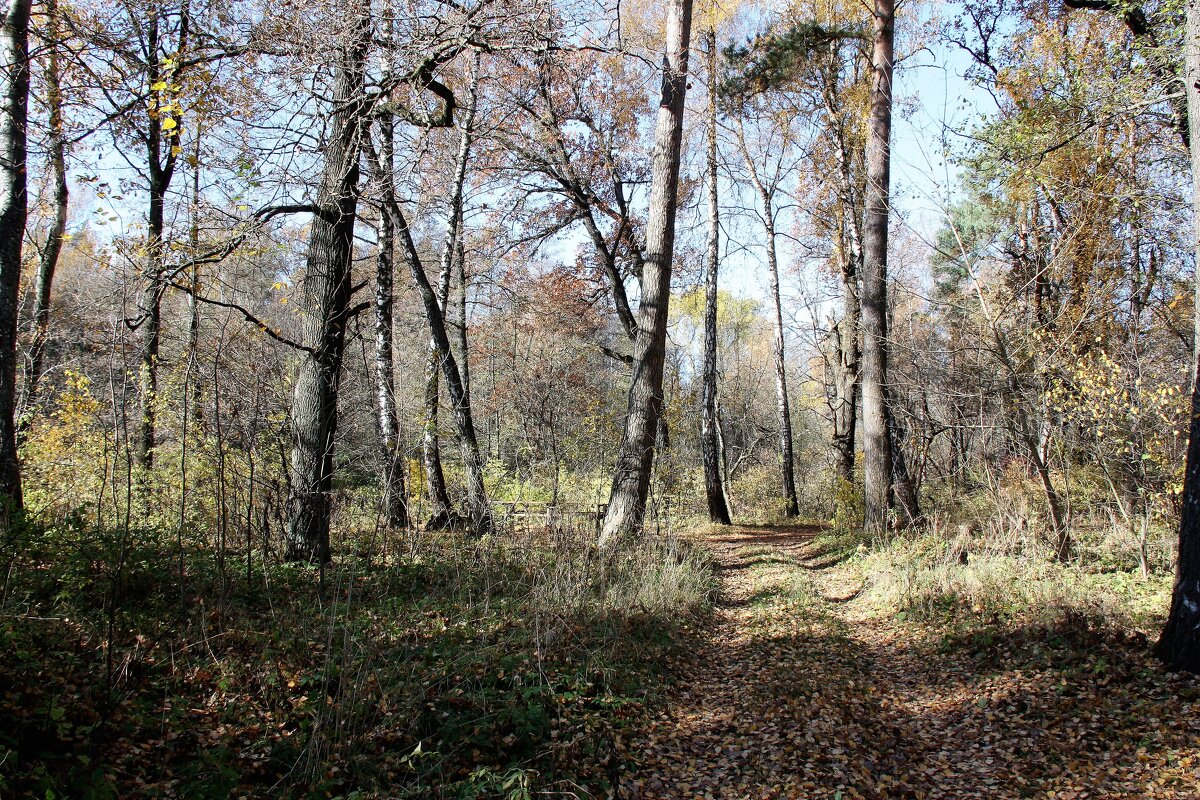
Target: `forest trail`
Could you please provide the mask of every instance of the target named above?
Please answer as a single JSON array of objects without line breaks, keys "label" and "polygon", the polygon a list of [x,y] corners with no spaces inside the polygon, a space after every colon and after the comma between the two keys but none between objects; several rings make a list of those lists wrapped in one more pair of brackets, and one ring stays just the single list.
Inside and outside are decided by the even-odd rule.
[{"label": "forest trail", "polygon": [[713,613],[694,631],[695,643],[674,667],[678,682],[663,710],[622,745],[630,765],[621,782],[621,798],[1082,798],[1200,798],[1200,728],[1195,705],[1168,676],[1145,681],[1152,667],[1142,642],[1097,634],[1081,623],[1072,629],[1007,629],[997,635],[925,625],[870,613],[858,596],[858,576],[841,566],[848,554],[823,550],[818,527],[725,528],[702,539],[715,558],[721,585]]}]

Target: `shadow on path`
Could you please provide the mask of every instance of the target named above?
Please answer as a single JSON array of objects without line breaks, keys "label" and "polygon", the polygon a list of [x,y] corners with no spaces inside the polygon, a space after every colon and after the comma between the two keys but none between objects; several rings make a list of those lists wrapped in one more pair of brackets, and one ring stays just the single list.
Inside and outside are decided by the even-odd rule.
[{"label": "shadow on path", "polygon": [[824,556],[814,541],[821,529],[798,527],[725,529],[705,540],[719,562],[721,596],[683,664],[671,704],[623,744],[628,762],[620,798],[1200,798],[1200,685],[1194,679],[1164,674],[1146,657],[1144,644],[1070,622],[1057,628],[1005,629],[998,635],[956,637],[933,627],[869,617],[850,597],[825,598],[820,583],[832,566],[806,567]]}]

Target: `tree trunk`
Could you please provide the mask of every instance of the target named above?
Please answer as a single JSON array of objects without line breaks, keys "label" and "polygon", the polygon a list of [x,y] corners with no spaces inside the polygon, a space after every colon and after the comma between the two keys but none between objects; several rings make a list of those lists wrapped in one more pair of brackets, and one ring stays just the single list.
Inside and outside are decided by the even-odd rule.
[{"label": "tree trunk", "polygon": [[623,436],[614,472],[610,498],[599,541],[602,548],[641,530],[653,462],[656,431],[663,404],[663,377],[674,242],[679,170],[692,8],[692,0],[671,0],[668,5],[665,52],[663,58],[662,93],[656,126],[646,233],[646,252],[637,332],[633,348],[633,372]]},{"label": "tree trunk", "polygon": [[[185,345],[185,355],[188,365],[197,364],[200,326],[200,305],[196,298],[201,294],[200,264],[193,262],[188,269],[188,279],[189,289],[187,293],[188,315],[187,337]],[[190,256],[194,259],[198,258],[200,243],[200,224],[199,220],[201,203],[200,181],[201,161],[201,126],[197,123],[194,135],[192,186],[189,238]],[[184,391],[190,391],[190,404],[195,422],[199,427],[203,420],[203,400],[202,381],[192,380]]]},{"label": "tree trunk", "polygon": [[864,257],[861,301],[863,334],[862,357],[862,397],[864,464],[864,530],[872,536],[881,536],[886,532],[892,477],[892,462],[887,409],[887,261],[890,177],[890,147],[894,34],[894,0],[875,0],[871,90],[866,153],[867,186],[864,207]]},{"label": "tree trunk", "polygon": [[918,495],[914,479],[908,467],[903,447],[907,434],[905,427],[897,421],[890,406],[888,420],[893,462],[892,490],[895,506],[907,525],[914,525],[919,521],[920,513]]},{"label": "tree trunk", "polygon": [[[428,346],[425,374],[424,402],[425,412],[422,440],[422,455],[426,481],[427,494],[430,502],[430,517],[426,524],[427,529],[440,529],[451,525],[452,510],[440,457],[439,416],[439,372],[441,368],[441,360],[438,354],[436,337],[431,336]],[[438,298],[439,306],[444,309],[443,295]]]},{"label": "tree trunk", "polygon": [[[426,378],[426,423],[424,435],[424,456],[431,507],[430,528],[446,527],[454,522],[440,457],[440,444],[437,426],[439,394],[438,370],[446,371],[447,363],[454,363],[459,396],[451,400],[457,406],[462,405],[470,416],[469,378],[467,371],[465,326],[455,333],[460,348],[457,356],[450,350],[446,322],[451,284],[456,260],[466,249],[461,247],[465,182],[472,141],[475,108],[476,80],[473,76],[470,91],[470,100],[462,126],[449,206],[448,228],[440,259],[436,300],[446,343],[444,348],[438,335],[431,332]],[[473,456],[463,455],[468,487],[468,504],[473,508],[472,519],[487,520],[486,528],[490,529],[490,511],[483,516],[483,508],[488,505],[482,486],[482,461],[476,443]],[[460,446],[466,451],[472,447],[462,442],[462,430],[460,426]],[[467,467],[471,460],[478,463],[476,467]]]},{"label": "tree trunk", "polygon": [[837,456],[836,470],[843,480],[854,482],[855,474],[857,410],[861,363],[861,345],[860,330],[861,318],[858,279],[862,272],[863,256],[859,198],[861,194],[854,181],[851,151],[847,143],[847,133],[838,116],[834,86],[825,91],[826,109],[831,119],[830,133],[835,139],[840,181],[840,235],[839,271],[842,297],[842,314],[832,330],[836,349],[833,371],[834,395],[832,413],[833,430],[832,439]]},{"label": "tree trunk", "polygon": [[[1193,358],[1193,379],[1188,447],[1186,457],[1176,574],[1169,615],[1156,647],[1156,653],[1170,669],[1200,673],[1200,273],[1197,273],[1195,289],[1195,348]],[[1200,187],[1200,0],[1188,0],[1186,11],[1185,60],[1185,77],[1193,186]],[[1200,191],[1193,189],[1194,226],[1193,241],[1200,256]]]},{"label": "tree trunk", "polygon": [[[463,376],[448,335],[445,311],[445,298],[448,288],[433,288],[425,272],[400,203],[385,204],[385,211],[393,216],[396,232],[399,236],[404,257],[422,300],[430,330],[432,347],[436,352],[455,418],[467,487],[467,502],[470,527],[475,536],[493,533],[495,524],[483,479],[483,465],[474,424],[472,409]],[[462,197],[472,136],[471,132],[475,105],[474,90],[464,125],[454,180],[455,186],[451,202],[450,224],[439,277],[448,282],[450,263],[462,218]]]},{"label": "tree trunk", "polygon": [[799,515],[794,473],[794,460],[793,437],[786,374],[785,332],[782,313],[778,264],[777,243],[774,215],[774,198],[773,189],[762,182],[745,139],[743,127],[739,119],[737,126],[738,142],[753,185],[763,206],[762,215],[770,285],[770,292],[773,305],[774,339],[773,345],[778,421],[778,439],[782,489],[785,503],[785,515],[792,518]]},{"label": "tree trunk", "polygon": [[350,38],[337,55],[335,81],[323,176],[315,205],[302,284],[305,313],[303,319],[304,339],[308,347],[301,361],[295,387],[292,408],[293,450],[291,460],[292,484],[288,504],[287,559],[295,561],[330,562],[329,527],[338,395],[351,289],[351,261],[357,200],[358,166],[364,110],[364,61],[370,39],[369,11],[363,0],[347,0],[342,7],[354,26],[347,34]]},{"label": "tree trunk", "polygon": [[28,35],[31,6],[29,0],[9,0],[0,32],[0,56],[7,66],[4,75],[3,107],[0,111],[0,502],[4,503],[0,516],[8,521],[24,507],[16,439],[15,414],[17,363],[17,318],[22,244],[27,215],[27,138],[26,133],[30,70],[29,66]]},{"label": "tree trunk", "polygon": [[[133,444],[136,463],[144,470],[152,467],[156,428],[158,363],[161,338],[161,303],[164,291],[163,270],[166,195],[172,180],[177,159],[177,150],[173,145],[180,133],[177,122],[173,134],[163,126],[164,116],[157,114],[148,119],[146,135],[149,204],[147,228],[147,251],[142,293],[139,302],[139,328],[141,335],[139,358],[139,402],[136,440]],[[164,72],[160,38],[159,9],[152,9],[147,27],[147,82],[152,86],[171,79],[170,70]],[[189,17],[181,11],[179,39],[174,49],[181,53],[186,46]]]},{"label": "tree trunk", "polygon": [[[374,304],[375,314],[375,394],[379,441],[381,505],[382,516],[388,527],[406,528],[409,521],[404,473],[406,465],[403,451],[399,444],[398,419],[395,400],[393,337],[394,228],[391,215],[384,214],[380,217]],[[386,115],[380,119],[382,174],[384,202],[395,202],[394,175],[394,121]]]},{"label": "tree trunk", "polygon": [[45,7],[48,56],[45,75],[49,130],[49,156],[54,185],[54,216],[39,263],[35,287],[34,326],[24,390],[27,404],[37,403],[38,383],[41,377],[49,331],[50,305],[53,281],[60,256],[67,224],[69,192],[65,159],[66,146],[63,128],[63,101],[60,82],[59,29],[58,0],[47,0]]},{"label": "tree trunk", "polygon": [[732,524],[721,475],[722,469],[720,454],[719,427],[717,420],[717,335],[719,248],[719,213],[717,139],[717,59],[715,30],[711,27],[703,34],[708,70],[708,86],[706,158],[708,217],[707,261],[705,279],[704,349],[702,375],[702,399],[700,444],[708,509],[710,520],[723,525]]}]

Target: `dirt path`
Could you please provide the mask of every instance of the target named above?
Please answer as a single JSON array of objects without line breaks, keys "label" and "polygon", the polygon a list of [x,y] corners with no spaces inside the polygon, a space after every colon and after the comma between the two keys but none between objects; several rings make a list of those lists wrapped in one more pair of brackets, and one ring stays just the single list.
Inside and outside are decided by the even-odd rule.
[{"label": "dirt path", "polygon": [[706,539],[717,560],[721,586],[715,609],[677,669],[678,690],[663,712],[623,745],[631,765],[621,784],[622,798],[1185,798],[1200,800],[1200,707],[1196,681],[1156,672],[1142,645],[1087,630],[1004,629],[1003,634],[964,634],[873,615],[856,596],[859,577],[839,564],[842,554],[822,550],[817,528],[732,528]]}]

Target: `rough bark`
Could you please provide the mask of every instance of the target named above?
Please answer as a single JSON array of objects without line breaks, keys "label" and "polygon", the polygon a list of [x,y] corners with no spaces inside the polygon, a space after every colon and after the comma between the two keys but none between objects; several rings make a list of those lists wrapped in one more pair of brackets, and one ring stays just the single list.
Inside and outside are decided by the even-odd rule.
[{"label": "rough bark", "polygon": [[49,131],[48,153],[54,185],[54,214],[38,266],[35,287],[35,304],[33,316],[33,331],[24,389],[27,404],[36,402],[38,385],[43,369],[45,350],[49,335],[50,307],[53,281],[61,253],[68,215],[69,191],[66,170],[66,147],[63,123],[63,101],[60,82],[61,71],[59,48],[59,16],[57,0],[47,0],[45,7],[47,60],[45,75]]},{"label": "rough bark", "polygon": [[706,165],[708,216],[707,260],[705,278],[705,298],[700,447],[704,473],[705,488],[710,521],[729,526],[731,521],[721,473],[720,433],[717,417],[717,333],[719,250],[719,212],[717,142],[717,60],[715,31],[710,27],[703,36],[708,69],[708,95],[706,129]]},{"label": "rough bark", "polygon": [[[394,258],[395,238],[391,215],[384,214],[380,217],[374,303],[375,317],[375,353],[374,376],[380,464],[381,514],[388,527],[399,528],[407,527],[409,519],[405,481],[405,457],[399,441],[399,428],[395,397],[393,340],[394,274]],[[395,201],[394,176],[394,121],[385,115],[380,121],[382,171],[380,175],[384,203]]]},{"label": "rough bark", "polygon": [[[1194,334],[1193,377],[1188,447],[1186,457],[1176,574],[1168,619],[1156,646],[1156,653],[1170,669],[1200,673],[1200,274],[1197,274],[1195,287],[1196,315]],[[1191,168],[1194,187],[1200,187],[1200,0],[1189,0],[1186,9],[1185,50],[1184,61],[1188,122],[1191,133]],[[1200,256],[1200,191],[1193,190],[1194,227],[1193,242]]]},{"label": "rough bark", "polygon": [[908,431],[894,416],[894,410],[889,407],[889,433],[891,441],[893,468],[891,489],[895,507],[902,521],[908,525],[916,525],[921,517],[916,483],[908,466],[903,447]]},{"label": "rough bark", "polygon": [[331,558],[329,531],[338,396],[351,290],[351,260],[357,200],[358,164],[364,113],[364,64],[370,33],[368,8],[359,0],[349,0],[344,4],[345,18],[354,22],[349,38],[336,55],[335,78],[328,138],[324,148],[325,162],[311,227],[305,269],[301,282],[304,305],[303,328],[307,348],[302,357],[294,390],[291,420],[294,441],[291,459],[291,489],[288,501],[287,559],[327,563]]},{"label": "rough bark", "polygon": [[881,536],[886,532],[892,477],[892,463],[887,406],[887,261],[890,177],[890,146],[894,41],[894,0],[875,0],[871,90],[866,152],[867,181],[864,208],[863,245],[864,255],[861,300],[863,338],[861,379],[864,458],[864,530],[872,536]]},{"label": "rough bark", "polygon": [[29,71],[28,35],[31,4],[26,0],[9,0],[0,32],[0,57],[6,66],[0,112],[0,500],[4,505],[0,513],[5,518],[21,509],[23,502],[20,469],[17,452],[15,417],[17,362],[17,318],[22,242],[27,216],[28,195],[26,170],[27,160],[26,126],[28,117]]},{"label": "rough bark", "polygon": [[633,345],[633,372],[623,435],[614,472],[610,498],[599,541],[603,548],[641,530],[652,469],[656,431],[663,404],[663,375],[674,242],[683,119],[692,10],[692,0],[670,0],[667,11],[666,47],[662,62],[661,102],[656,120],[641,297],[637,313],[637,330]]}]

